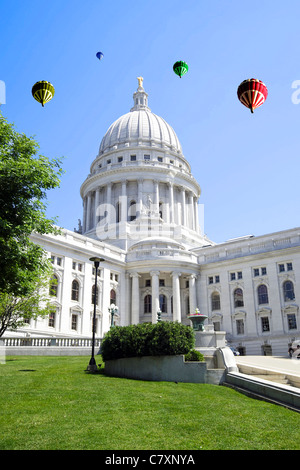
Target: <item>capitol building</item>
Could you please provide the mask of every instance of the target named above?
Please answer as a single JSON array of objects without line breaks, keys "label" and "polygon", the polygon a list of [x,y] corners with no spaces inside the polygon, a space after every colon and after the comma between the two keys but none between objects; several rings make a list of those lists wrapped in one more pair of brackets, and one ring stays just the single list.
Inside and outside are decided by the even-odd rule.
[{"label": "capitol building", "polygon": [[[133,95],[133,104],[129,112],[113,122],[101,140],[98,154],[91,164],[89,174],[80,187],[83,206],[83,212],[77,229],[73,231],[62,229],[60,236],[32,234],[32,240],[43,247],[53,264],[53,284],[50,289],[54,310],[50,317],[31,321],[17,333],[38,336],[91,337],[95,292],[96,296],[96,338],[102,338],[112,325],[126,325],[158,321],[158,311],[162,321],[176,321],[189,325],[190,321],[187,316],[197,308],[209,318],[205,323],[213,324],[216,331],[225,331],[228,344],[234,346],[243,354],[268,354],[286,356],[289,344],[300,338],[299,304],[300,300],[300,227],[258,237],[248,236],[216,244],[203,233],[200,205],[201,187],[193,176],[177,135],[171,126],[161,117],[153,113],[148,104],[148,95],[143,86],[143,79],[138,76],[138,89]],[[96,287],[94,266],[90,258],[95,257],[104,258],[99,267]]]}]

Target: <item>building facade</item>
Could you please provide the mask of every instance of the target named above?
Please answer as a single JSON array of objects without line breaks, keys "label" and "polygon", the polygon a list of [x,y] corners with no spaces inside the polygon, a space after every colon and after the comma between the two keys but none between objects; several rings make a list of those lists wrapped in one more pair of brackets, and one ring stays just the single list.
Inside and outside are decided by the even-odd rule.
[{"label": "building facade", "polygon": [[[201,188],[191,173],[190,165],[184,156],[178,137],[170,125],[148,108],[148,96],[143,87],[143,79],[138,77],[139,87],[133,96],[133,108],[111,125],[102,139],[98,154],[90,166],[90,173],[80,188],[83,205],[83,216],[76,231],[63,230],[59,236],[32,234],[32,240],[44,247],[53,264],[54,282],[50,289],[53,300],[54,311],[52,317],[33,321],[17,333],[50,336],[90,336],[92,332],[92,319],[96,292],[96,335],[101,338],[112,324],[125,325],[157,321],[157,314],[161,311],[161,320],[189,323],[187,315],[198,308],[209,317],[208,322],[214,324],[215,330],[225,330],[228,342],[245,354],[262,354],[287,355],[288,345],[300,337],[299,302],[300,264],[300,227],[259,237],[245,237],[218,244],[211,241],[203,233],[201,207],[199,203]],[[94,255],[104,259],[100,266],[97,287],[93,265],[90,259]],[[118,306],[118,312],[112,317],[111,304]]]}]

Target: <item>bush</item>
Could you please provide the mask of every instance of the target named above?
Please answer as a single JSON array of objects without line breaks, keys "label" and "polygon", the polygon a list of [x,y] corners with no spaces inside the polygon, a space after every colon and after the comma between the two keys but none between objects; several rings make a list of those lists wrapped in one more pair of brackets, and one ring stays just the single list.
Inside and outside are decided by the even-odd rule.
[{"label": "bush", "polygon": [[122,327],[113,327],[105,336],[102,342],[101,349],[101,353],[104,361],[112,359],[131,357],[184,354],[188,353],[194,346],[195,342],[195,338],[193,330],[190,326],[183,325],[177,322],[162,322],[154,324],[147,323]]},{"label": "bush", "polygon": [[190,350],[185,356],[185,361],[197,361],[201,362],[205,361],[204,356],[203,354],[198,351],[194,349]]}]

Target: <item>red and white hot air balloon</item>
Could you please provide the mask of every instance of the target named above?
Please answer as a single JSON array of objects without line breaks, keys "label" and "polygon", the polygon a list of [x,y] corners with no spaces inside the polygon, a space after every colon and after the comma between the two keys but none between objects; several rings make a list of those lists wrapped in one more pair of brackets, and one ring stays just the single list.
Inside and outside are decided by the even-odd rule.
[{"label": "red and white hot air balloon", "polygon": [[268,91],[266,85],[260,80],[251,78],[253,79],[248,79],[243,81],[238,87],[237,92],[238,98],[242,104],[251,110],[252,114],[256,108],[262,105],[265,101],[268,95]]}]

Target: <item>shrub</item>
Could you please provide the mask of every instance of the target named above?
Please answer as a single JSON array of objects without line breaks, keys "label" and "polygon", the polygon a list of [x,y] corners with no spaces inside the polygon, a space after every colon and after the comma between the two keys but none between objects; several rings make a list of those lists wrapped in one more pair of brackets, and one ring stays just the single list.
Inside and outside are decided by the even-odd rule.
[{"label": "shrub", "polygon": [[206,359],[204,359],[204,355],[198,351],[194,349],[190,350],[185,356],[185,361],[197,361],[202,362]]},{"label": "shrub", "polygon": [[130,357],[157,355],[168,355],[185,354],[193,348],[195,343],[195,338],[193,330],[190,326],[183,325],[177,322],[159,322],[155,324],[150,324],[146,323],[121,327],[113,327],[105,336],[102,342],[101,349],[101,353],[104,361],[111,359]]}]

